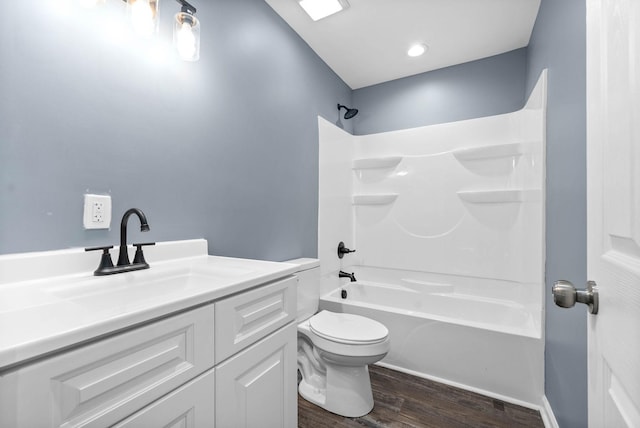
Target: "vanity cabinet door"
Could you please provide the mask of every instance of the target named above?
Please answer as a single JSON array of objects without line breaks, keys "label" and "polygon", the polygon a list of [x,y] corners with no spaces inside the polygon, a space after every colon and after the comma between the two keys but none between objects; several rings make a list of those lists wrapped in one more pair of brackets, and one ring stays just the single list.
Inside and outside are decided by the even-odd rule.
[{"label": "vanity cabinet door", "polygon": [[112,428],[148,428],[153,427],[176,428],[214,428],[215,423],[214,410],[214,393],[215,389],[214,376],[214,369],[211,370],[193,380],[143,409],[121,422],[116,424]]},{"label": "vanity cabinet door", "polygon": [[216,428],[293,428],[297,426],[297,332],[295,323],[291,323],[216,367]]},{"label": "vanity cabinet door", "polygon": [[289,277],[215,302],[215,321],[216,326],[215,335],[215,358],[216,364],[263,338],[295,319],[296,315],[296,277]]},{"label": "vanity cabinet door", "polygon": [[213,347],[214,307],[210,305],[161,320],[85,346],[59,354],[0,376],[0,427],[51,428],[91,427],[100,428],[113,425],[213,367],[214,363]]}]

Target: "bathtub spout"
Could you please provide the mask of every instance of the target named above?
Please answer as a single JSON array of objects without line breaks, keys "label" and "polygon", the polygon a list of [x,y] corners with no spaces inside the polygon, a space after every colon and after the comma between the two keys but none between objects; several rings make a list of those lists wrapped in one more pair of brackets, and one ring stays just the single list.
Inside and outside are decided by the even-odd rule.
[{"label": "bathtub spout", "polygon": [[353,273],[350,274],[342,271],[339,271],[339,278],[350,278],[350,282],[356,282],[355,274]]}]

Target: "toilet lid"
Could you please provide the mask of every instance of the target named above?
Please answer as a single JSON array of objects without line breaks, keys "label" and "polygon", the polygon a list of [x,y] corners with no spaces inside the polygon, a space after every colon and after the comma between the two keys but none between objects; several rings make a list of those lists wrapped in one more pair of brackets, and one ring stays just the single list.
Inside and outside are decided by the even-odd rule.
[{"label": "toilet lid", "polygon": [[323,310],[309,319],[310,329],[319,336],[332,341],[342,343],[364,344],[375,343],[385,340],[388,335],[388,330],[384,325],[374,320],[358,315],[342,313],[336,313]]}]

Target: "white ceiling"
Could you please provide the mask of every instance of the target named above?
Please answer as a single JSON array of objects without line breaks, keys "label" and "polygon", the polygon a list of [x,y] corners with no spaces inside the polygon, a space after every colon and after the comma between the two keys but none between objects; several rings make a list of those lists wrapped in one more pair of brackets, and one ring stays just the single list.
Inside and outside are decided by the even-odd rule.
[{"label": "white ceiling", "polygon": [[[344,11],[315,22],[311,20],[299,5],[297,0],[265,0],[351,88],[356,89],[457,64],[491,56],[527,46],[539,8],[540,0],[349,0],[350,7]],[[427,53],[417,58],[408,57],[406,52],[412,43],[423,43],[429,46]]]}]

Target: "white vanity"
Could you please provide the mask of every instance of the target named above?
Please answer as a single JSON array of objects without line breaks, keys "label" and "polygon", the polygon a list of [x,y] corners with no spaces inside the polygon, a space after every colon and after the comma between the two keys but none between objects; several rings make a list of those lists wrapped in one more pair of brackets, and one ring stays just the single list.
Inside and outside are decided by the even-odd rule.
[{"label": "white vanity", "polygon": [[98,262],[96,254],[75,250],[0,256],[0,427],[292,427],[297,426],[296,356],[296,278],[292,275],[296,266],[280,263],[208,256],[206,240],[161,243],[144,251],[152,269],[102,277],[91,275]]}]

